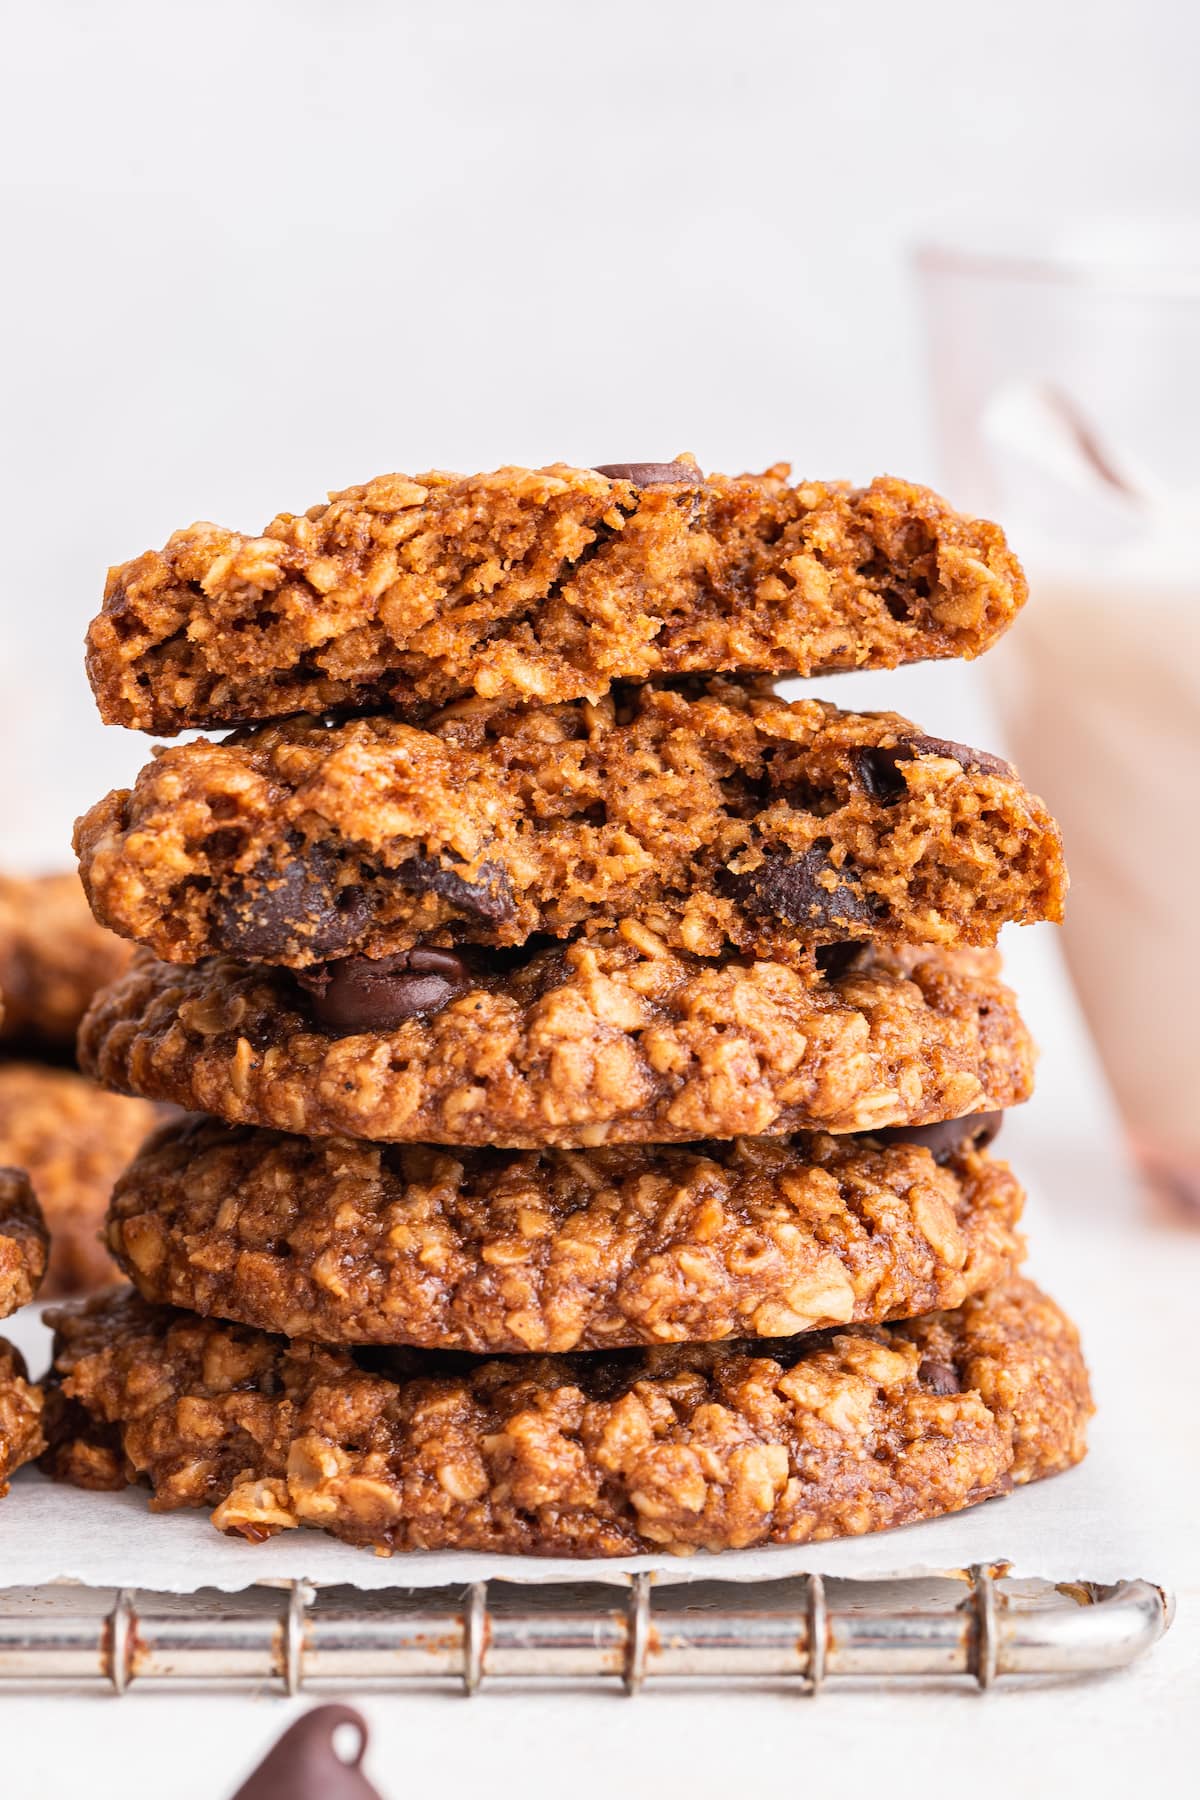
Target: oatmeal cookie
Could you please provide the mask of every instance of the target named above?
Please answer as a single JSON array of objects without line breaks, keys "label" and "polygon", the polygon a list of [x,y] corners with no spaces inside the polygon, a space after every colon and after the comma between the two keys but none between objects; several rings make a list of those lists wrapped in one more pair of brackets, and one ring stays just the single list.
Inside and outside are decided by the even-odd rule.
[{"label": "oatmeal cookie", "polygon": [[130,946],[94,921],[76,873],[67,872],[34,878],[0,874],[0,987],[4,1001],[0,1032],[0,1048],[9,1051],[14,1047],[58,1060],[72,1060],[77,1026],[96,989],[117,977],[130,962]]},{"label": "oatmeal cookie", "polygon": [[100,1485],[142,1480],[152,1489],[152,1508],[210,1507],[216,1527],[254,1542],[301,1524],[380,1551],[451,1548],[578,1556],[726,1549],[857,1535],[951,1512],[1065,1468],[1082,1458],[1091,1397],[1075,1328],[1032,1284],[1016,1277],[950,1311],[907,1322],[782,1339],[559,1357],[478,1360],[417,1351],[343,1351],[202,1319],[116,1292],[56,1313],[55,1379],[86,1425],[78,1453],[69,1422],[47,1461],[52,1471]]},{"label": "oatmeal cookie", "polygon": [[27,1170],[51,1234],[50,1260],[43,1293],[48,1297],[84,1292],[115,1279],[116,1271],[101,1242],[103,1222],[113,1184],[150,1132],[165,1116],[162,1108],[102,1091],[91,1081],[72,1070],[15,1062],[0,1064],[0,1163]]},{"label": "oatmeal cookie", "polygon": [[543,1153],[382,1145],[347,1139],[314,1140],[196,1120],[172,1127],[150,1141],[115,1188],[107,1229],[109,1249],[146,1299],[329,1344],[405,1344],[486,1354],[599,1350],[631,1345],[790,1335],[833,1325],[880,1322],[949,1308],[1010,1275],[1024,1248],[1017,1226],[1024,1196],[1010,1170],[974,1146],[1000,1122],[997,1114],[956,1121],[959,1141],[938,1159],[920,1143],[847,1136],[747,1139],[674,1148],[634,1146]]},{"label": "oatmeal cookie", "polygon": [[128,975],[97,997],[79,1032],[82,1065],[106,1085],[222,1118],[307,1135],[534,1148],[628,1142],[673,1142],[818,1129],[853,1131],[922,1123],[1015,1104],[1032,1090],[1033,1050],[1010,991],[994,978],[995,952],[932,952],[921,958],[858,950],[847,970],[812,978],[778,963],[737,960],[710,962],[672,953],[641,925],[627,920],[617,934],[536,953],[518,966],[474,969],[452,952],[420,951],[370,964],[351,958],[300,976],[219,957],[191,967],[162,964],[140,951]]},{"label": "oatmeal cookie", "polygon": [[0,1499],[8,1492],[9,1479],[17,1468],[39,1456],[47,1448],[43,1431],[43,1393],[39,1387],[29,1382],[27,1369],[21,1354],[6,1339],[0,1338]]},{"label": "oatmeal cookie", "polygon": [[258,538],[199,523],[109,574],[102,610],[88,634],[88,671],[104,720],[159,733],[348,706],[385,711],[421,700],[441,704],[466,694],[540,701],[598,699],[615,680],[641,680],[660,674],[746,670],[803,675],[981,653],[1005,630],[1026,596],[1025,580],[998,527],[959,516],[929,490],[884,477],[865,489],[814,482],[790,483],[787,464],[742,477],[708,476],[686,461],[603,472],[557,465],[541,470],[506,468],[489,475],[388,475],[342,492],[301,516],[280,514]]},{"label": "oatmeal cookie", "polygon": [[42,1212],[25,1170],[0,1166],[0,1319],[30,1302],[38,1291],[46,1270],[49,1238]]},{"label": "oatmeal cookie", "polygon": [[161,749],[131,790],[114,791],[78,822],[80,873],[98,918],[168,961],[194,962],[213,952],[297,967],[353,953],[376,958],[423,945],[521,945],[533,935],[604,931],[635,915],[673,947],[713,957],[727,948],[788,962],[815,946],[869,936],[873,941],[992,944],[1003,922],[1061,918],[1066,881],[1058,829],[1001,758],[927,735],[896,714],[860,715],[718,681],[692,695],[649,686],[591,702],[515,708],[474,700],[449,709],[421,729],[384,716],[329,723],[306,715],[233,737]]}]

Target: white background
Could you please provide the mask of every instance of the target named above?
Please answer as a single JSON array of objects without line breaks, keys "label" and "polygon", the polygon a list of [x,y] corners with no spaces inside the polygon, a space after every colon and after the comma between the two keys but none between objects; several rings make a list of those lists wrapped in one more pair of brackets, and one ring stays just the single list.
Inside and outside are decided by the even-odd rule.
[{"label": "white background", "polygon": [[941,477],[928,442],[918,327],[904,251],[915,236],[944,222],[1194,210],[1200,173],[1200,9],[1185,0],[855,0],[724,0],[425,0],[207,0],[207,4],[11,0],[4,6],[1,183],[4,539],[0,743],[14,777],[0,801],[5,855],[39,866],[58,860],[73,816],[144,760],[145,744],[95,723],[77,649],[109,564],[138,553],[197,516],[248,529],[382,470],[667,457],[687,447],[708,467],[739,471],[788,457],[805,475]]},{"label": "white background", "polygon": [[[87,3],[4,6],[0,176],[4,561],[0,671],[0,848],[6,863],[61,864],[73,815],[145,760],[145,741],[99,728],[81,672],[80,642],[109,563],[135,554],[197,516],[247,528],[385,469],[667,457],[690,448],[707,468],[756,468],[782,457],[814,477],[894,472],[955,486],[932,454],[907,246],[948,222],[1195,211],[1200,167],[1200,11],[1187,0],[920,0],[835,3],[520,0]],[[1068,1767],[1097,1793],[1127,1789],[1133,1769],[1166,1771],[1194,1747],[1195,1636],[1182,1621],[1155,1659],[1128,1681],[989,1699],[833,1696],[811,1711],[794,1701],[509,1702],[387,1701],[371,1708],[385,1755],[375,1770],[388,1790],[710,1794],[818,1780],[832,1792],[1044,1789]],[[24,1800],[80,1787],[92,1794],[218,1796],[282,1721],[277,1706],[132,1699],[116,1706],[0,1701],[0,1792]],[[970,738],[978,674],[942,667],[894,676],[869,694],[943,733]],[[1086,1123],[1097,1108],[1092,1070],[1049,1056],[1024,1130],[1050,1146],[1056,1110],[1077,1098]],[[1092,1133],[1040,1158],[1069,1187],[1079,1230],[1111,1142]],[[1031,982],[1027,1008],[1048,1047],[1077,1041],[1050,990]],[[1155,1428],[1196,1433],[1191,1382]],[[1112,1260],[1108,1300],[1133,1308]]]}]

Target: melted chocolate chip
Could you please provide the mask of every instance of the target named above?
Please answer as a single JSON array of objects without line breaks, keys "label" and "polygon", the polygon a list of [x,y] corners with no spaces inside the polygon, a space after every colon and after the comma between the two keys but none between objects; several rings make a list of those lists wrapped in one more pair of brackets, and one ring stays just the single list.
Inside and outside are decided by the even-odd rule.
[{"label": "melted chocolate chip", "polygon": [[860,925],[869,927],[878,921],[873,904],[841,881],[830,887],[820,879],[832,872],[827,840],[819,840],[800,856],[786,851],[768,851],[758,868],[732,877],[732,890],[747,912],[759,917],[775,918],[800,926]]},{"label": "melted chocolate chip", "polygon": [[516,909],[507,872],[498,865],[488,862],[480,866],[480,881],[469,882],[454,870],[432,859],[416,856],[401,864],[396,873],[397,883],[413,893],[433,893],[458,910],[495,923],[503,923],[515,917]]},{"label": "melted chocolate chip", "polygon": [[253,870],[227,883],[214,898],[210,918],[215,947],[241,957],[272,959],[296,942],[317,955],[333,955],[349,947],[359,937],[370,920],[372,909],[368,893],[360,887],[340,887],[337,880],[337,860],[319,845],[305,846],[292,834],[286,847],[290,859],[281,866],[265,857]]},{"label": "melted chocolate chip", "polygon": [[297,983],[308,992],[312,1014],[322,1026],[342,1035],[393,1029],[408,1018],[436,1013],[470,986],[470,976],[465,962],[452,952],[419,948],[385,958],[352,957],[296,974]]},{"label": "melted chocolate chip", "polygon": [[[361,1714],[345,1704],[326,1704],[306,1712],[286,1730],[234,1796],[232,1800],[381,1800],[378,1792],[362,1772],[361,1764],[368,1740],[368,1729]],[[334,1746],[334,1732],[349,1725],[359,1733],[358,1749],[351,1762],[344,1761]]]},{"label": "melted chocolate chip", "polygon": [[961,1385],[957,1371],[951,1364],[927,1357],[920,1364],[918,1370],[918,1380],[934,1394],[944,1396],[961,1392]]},{"label": "melted chocolate chip", "polygon": [[858,776],[866,792],[886,805],[892,805],[904,797],[908,787],[900,773],[900,764],[924,756],[936,756],[955,761],[967,772],[1015,778],[1015,769],[1002,758],[952,741],[916,734],[890,747],[864,746],[855,751],[855,762]]},{"label": "melted chocolate chip", "polygon": [[938,1164],[944,1165],[957,1155],[972,1150],[982,1150],[994,1140],[1000,1131],[1004,1115],[1002,1110],[966,1115],[956,1119],[917,1127],[891,1127],[872,1134],[887,1143],[910,1143],[927,1148]]},{"label": "melted chocolate chip", "polygon": [[639,487],[648,487],[675,484],[695,486],[703,482],[703,473],[691,462],[675,461],[667,463],[617,463],[594,466],[594,471],[612,480],[628,481]]}]

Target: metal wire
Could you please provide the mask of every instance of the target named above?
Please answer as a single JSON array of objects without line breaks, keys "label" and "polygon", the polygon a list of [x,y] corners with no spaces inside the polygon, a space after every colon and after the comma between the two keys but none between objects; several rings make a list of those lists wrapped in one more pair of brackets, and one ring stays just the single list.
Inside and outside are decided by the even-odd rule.
[{"label": "metal wire", "polygon": [[632,1696],[658,1680],[781,1680],[812,1696],[833,1678],[967,1678],[984,1690],[1001,1678],[1091,1673],[1121,1668],[1147,1651],[1170,1625],[1170,1598],[1145,1580],[1112,1584],[1015,1582],[995,1567],[978,1565],[956,1579],[913,1578],[886,1583],[822,1579],[820,1575],[746,1584],[704,1580],[655,1587],[652,1576],[635,1574],[626,1586],[585,1580],[543,1585],[500,1581],[426,1590],[315,1589],[304,1583],[184,1597],[67,1587],[0,1591],[0,1682],[30,1688],[105,1683],[117,1697],[142,1687],[276,1684],[288,1693],[448,1679],[473,1696],[485,1681],[566,1679],[612,1685]]}]

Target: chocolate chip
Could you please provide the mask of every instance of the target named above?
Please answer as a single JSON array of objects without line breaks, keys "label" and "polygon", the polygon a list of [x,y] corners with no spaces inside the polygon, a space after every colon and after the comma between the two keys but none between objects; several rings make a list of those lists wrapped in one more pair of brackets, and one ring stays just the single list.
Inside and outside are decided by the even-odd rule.
[{"label": "chocolate chip", "polygon": [[759,917],[776,918],[796,925],[814,927],[838,925],[870,926],[877,923],[877,913],[871,902],[839,880],[831,888],[819,878],[832,872],[828,840],[819,840],[800,855],[781,850],[767,852],[759,868],[732,876],[731,890],[747,912]]},{"label": "chocolate chip", "polygon": [[617,463],[594,466],[594,471],[612,480],[628,481],[639,487],[648,487],[673,484],[696,486],[703,482],[703,475],[696,465],[690,462],[675,461],[667,463]]},{"label": "chocolate chip", "polygon": [[319,1023],[338,1034],[390,1030],[409,1018],[436,1013],[469,987],[471,978],[465,962],[452,952],[419,948],[384,958],[351,957],[296,974],[297,983],[309,994],[312,1013]]},{"label": "chocolate chip", "polygon": [[1003,1122],[1003,1110],[966,1115],[952,1120],[914,1127],[899,1126],[880,1130],[872,1134],[887,1143],[909,1143],[927,1148],[938,1164],[945,1165],[957,1155],[986,1148],[997,1137]]},{"label": "chocolate chip", "polygon": [[891,746],[861,746],[854,752],[854,759],[859,779],[867,793],[889,806],[904,798],[908,786],[900,772],[900,763],[912,761],[921,756],[935,756],[955,761],[967,772],[1015,778],[1013,766],[1000,757],[951,741],[915,734]]},{"label": "chocolate chip", "polygon": [[396,881],[410,892],[435,894],[460,911],[496,923],[503,923],[515,917],[516,909],[507,872],[498,865],[486,861],[480,868],[480,881],[469,882],[454,870],[430,858],[415,856],[404,862],[396,871]]},{"label": "chocolate chip", "polygon": [[281,865],[266,857],[251,871],[226,883],[212,901],[211,928],[215,947],[236,955],[270,960],[297,944],[317,955],[328,956],[348,948],[360,936],[370,919],[373,907],[364,888],[338,886],[338,860],[319,845],[306,846],[293,834],[286,845],[290,859]]},{"label": "chocolate chip", "polygon": [[918,1370],[918,1380],[935,1395],[949,1395],[961,1392],[961,1385],[957,1371],[951,1364],[931,1358],[921,1360]]},{"label": "chocolate chip", "polygon": [[[381,1800],[377,1790],[368,1780],[360,1765],[368,1739],[367,1725],[360,1713],[345,1704],[331,1703],[312,1708],[290,1725],[235,1794],[232,1800]],[[347,1762],[336,1747],[334,1733],[351,1726],[357,1733],[357,1747],[352,1760]]]}]

